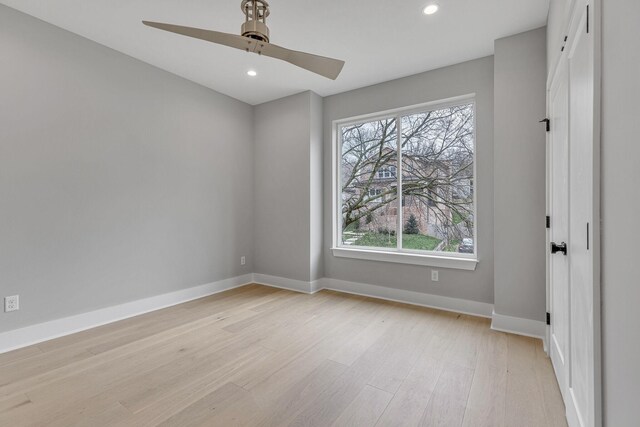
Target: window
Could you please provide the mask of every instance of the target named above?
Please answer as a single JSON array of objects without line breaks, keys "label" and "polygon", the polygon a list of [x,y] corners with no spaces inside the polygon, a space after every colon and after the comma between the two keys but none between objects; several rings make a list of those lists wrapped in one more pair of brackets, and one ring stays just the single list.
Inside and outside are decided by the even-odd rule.
[{"label": "window", "polygon": [[336,214],[336,247],[387,253],[467,258],[475,258],[476,210],[474,194],[475,160],[475,105],[473,99],[467,98],[457,102],[403,110],[395,113],[363,120],[344,121],[336,123],[337,139],[337,173],[338,210]]},{"label": "window", "polygon": [[394,166],[391,166],[387,167],[383,167],[378,170],[378,178],[382,179],[389,178],[395,178],[396,176],[396,167]]}]

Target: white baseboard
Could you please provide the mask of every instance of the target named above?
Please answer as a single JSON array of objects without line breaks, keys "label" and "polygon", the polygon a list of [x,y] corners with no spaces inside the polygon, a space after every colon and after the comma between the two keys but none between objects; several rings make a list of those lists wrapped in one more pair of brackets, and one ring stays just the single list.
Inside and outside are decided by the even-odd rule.
[{"label": "white baseboard", "polygon": [[546,349],[546,340],[545,338],[546,326],[545,322],[521,318],[498,314],[494,311],[492,314],[492,321],[491,328],[494,330],[542,339],[545,344]]},{"label": "white baseboard", "polygon": [[317,292],[323,289],[325,289],[325,284],[327,279],[323,278],[310,282],[310,286],[311,292],[312,294]]},{"label": "white baseboard", "polygon": [[171,306],[242,286],[252,283],[253,276],[249,274],[239,276],[181,290],[138,300],[89,312],[37,324],[5,332],[0,334],[0,353],[24,347],[92,328]]},{"label": "white baseboard", "polygon": [[315,293],[318,289],[317,285],[319,281],[310,282],[269,275],[254,273],[253,276],[253,283],[259,284],[272,287],[310,294]]},{"label": "white baseboard", "polygon": [[409,304],[483,317],[490,318],[493,310],[493,304],[480,302],[411,291],[368,284],[339,280],[330,278],[326,278],[322,281],[325,289],[365,296]]},{"label": "white baseboard", "polygon": [[361,283],[351,282],[328,278],[324,278],[309,282],[261,274],[254,274],[254,283],[284,289],[311,294],[323,289],[327,289],[347,293],[421,306],[490,318],[493,308],[491,304],[473,301],[440,296]]}]

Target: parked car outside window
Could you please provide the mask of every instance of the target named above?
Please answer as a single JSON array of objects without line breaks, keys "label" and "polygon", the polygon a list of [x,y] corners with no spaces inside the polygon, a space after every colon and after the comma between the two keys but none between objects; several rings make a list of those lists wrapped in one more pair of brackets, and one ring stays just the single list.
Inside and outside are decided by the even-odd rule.
[{"label": "parked car outside window", "polygon": [[469,238],[464,238],[463,237],[462,242],[459,246],[458,252],[463,253],[474,253],[474,243],[473,239]]}]

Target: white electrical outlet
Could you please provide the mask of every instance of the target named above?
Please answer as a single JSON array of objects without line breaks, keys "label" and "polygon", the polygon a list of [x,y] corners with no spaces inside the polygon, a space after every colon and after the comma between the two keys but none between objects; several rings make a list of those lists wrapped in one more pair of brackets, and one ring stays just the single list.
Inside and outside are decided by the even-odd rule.
[{"label": "white electrical outlet", "polygon": [[5,306],[5,312],[8,312],[15,311],[19,310],[19,295],[14,295],[12,296],[8,296],[4,298]]},{"label": "white electrical outlet", "polygon": [[435,282],[439,281],[439,274],[438,270],[431,270],[431,280]]},{"label": "white electrical outlet", "polygon": [[246,260],[245,256],[242,256],[240,260],[241,265],[245,265],[246,264]]}]

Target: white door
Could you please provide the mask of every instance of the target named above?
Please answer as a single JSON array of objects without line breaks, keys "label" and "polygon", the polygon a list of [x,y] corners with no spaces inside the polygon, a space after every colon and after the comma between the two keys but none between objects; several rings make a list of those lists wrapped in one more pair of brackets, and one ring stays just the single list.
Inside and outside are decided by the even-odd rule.
[{"label": "white door", "polygon": [[[594,129],[595,117],[595,73],[593,23],[593,9],[585,3],[577,2],[564,51],[550,86],[548,107],[551,121],[551,132],[548,139],[549,209],[551,217],[551,227],[549,231],[549,307],[551,315],[551,325],[549,331],[549,352],[567,410],[567,419],[570,426],[592,427],[600,425],[599,310],[598,234],[600,229],[597,225],[599,205],[598,192],[597,135]],[[566,256],[560,249],[566,242]]]},{"label": "white door", "polygon": [[594,47],[593,26],[588,21],[590,17],[588,6],[583,6],[578,10],[575,29],[568,46],[569,92],[569,202],[570,210],[569,219],[570,301],[570,346],[569,399],[565,399],[568,419],[571,425],[592,426],[598,424],[597,415],[596,378],[600,369],[596,366],[596,352],[599,311],[599,291],[594,280],[596,260],[593,252],[594,200],[594,107]]},{"label": "white door", "polygon": [[[568,72],[566,56],[563,56],[558,67],[550,88],[548,109],[551,122],[551,131],[548,139],[549,161],[549,209],[550,219],[549,240],[557,244],[566,244],[569,237],[569,104],[569,89]],[[569,309],[570,305],[569,282],[569,258],[562,252],[557,252],[549,257],[550,286],[549,291],[549,310],[552,318],[549,336],[549,352],[563,398],[566,400],[568,396],[570,347],[569,330]]]}]

